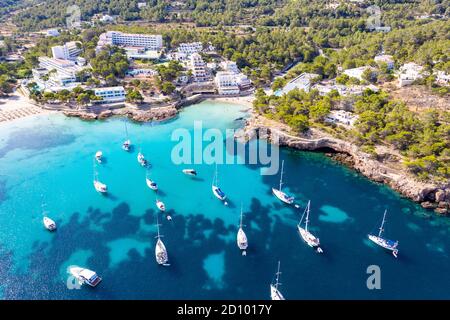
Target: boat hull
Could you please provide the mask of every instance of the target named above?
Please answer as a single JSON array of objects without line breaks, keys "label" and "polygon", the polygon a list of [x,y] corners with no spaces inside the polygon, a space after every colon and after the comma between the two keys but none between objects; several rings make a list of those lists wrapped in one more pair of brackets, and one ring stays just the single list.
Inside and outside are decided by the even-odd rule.
[{"label": "boat hull", "polygon": [[245,233],[242,228],[239,228],[237,235],[237,244],[240,250],[246,250],[248,246],[248,241]]},{"label": "boat hull", "polygon": [[368,235],[369,240],[370,240],[379,246],[391,251],[398,251],[398,241],[395,241],[382,238],[375,235]]},{"label": "boat hull", "polygon": [[298,230],[300,235],[305,242],[311,247],[316,248],[320,246],[320,243],[319,238],[317,238],[312,234],[310,232],[299,226],[298,225]]},{"label": "boat hull", "polygon": [[146,183],[148,187],[152,190],[157,191],[158,189],[158,188],[157,184],[152,181],[148,179],[146,179]]},{"label": "boat hull", "polygon": [[158,240],[155,247],[155,258],[157,263],[161,265],[167,265],[168,261],[168,257],[166,248],[164,244],[161,240],[162,239],[158,239]]},{"label": "boat hull", "polygon": [[284,296],[281,293],[273,284],[270,285],[271,295],[271,299],[274,300],[285,300]]},{"label": "boat hull", "polygon": [[212,191],[213,193],[216,197],[217,198],[222,201],[224,201],[226,198],[226,196],[224,192],[218,187],[213,185],[212,187]]},{"label": "boat hull", "polygon": [[287,204],[293,204],[294,200],[294,198],[289,196],[285,193],[277,189],[273,188],[272,189],[273,194],[278,198],[278,199]]}]

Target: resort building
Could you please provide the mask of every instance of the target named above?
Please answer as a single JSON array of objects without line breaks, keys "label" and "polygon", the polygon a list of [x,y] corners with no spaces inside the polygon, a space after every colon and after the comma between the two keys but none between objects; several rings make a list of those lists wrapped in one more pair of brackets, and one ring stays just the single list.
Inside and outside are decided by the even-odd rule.
[{"label": "resort building", "polygon": [[378,64],[380,64],[385,63],[390,71],[392,69],[394,68],[394,60],[392,56],[390,55],[378,55],[374,57],[374,61]]},{"label": "resort building", "polygon": [[76,59],[81,52],[81,42],[72,41],[68,42],[63,45],[59,46],[54,46],[51,48],[53,57],[55,59],[72,60],[76,60]]},{"label": "resort building", "polygon": [[326,116],[325,121],[327,122],[339,124],[347,126],[353,126],[355,122],[358,118],[358,116],[350,112],[342,110],[333,110]]},{"label": "resort building", "polygon": [[369,66],[364,66],[363,67],[353,68],[351,69],[347,69],[343,71],[343,74],[346,74],[347,76],[355,78],[361,81],[363,81],[363,76],[364,72],[368,69],[370,69],[374,72],[375,72],[373,68]]},{"label": "resort building", "polygon": [[434,74],[436,78],[436,82],[438,85],[445,86],[449,86],[450,84],[450,75],[448,74],[443,71],[436,71]]},{"label": "resort building", "polygon": [[203,44],[200,42],[193,42],[191,43],[180,43],[177,50],[178,50],[178,52],[187,55],[185,56],[189,56],[192,54],[201,52],[203,49]]},{"label": "resort building", "polygon": [[236,74],[235,77],[237,83],[241,91],[242,90],[247,90],[252,88],[252,83],[250,79],[244,74],[242,73],[238,73],[240,74]]},{"label": "resort building", "polygon": [[101,49],[103,47],[107,45],[114,45],[126,47],[142,47],[147,50],[151,50],[160,51],[163,45],[162,35],[133,34],[128,34],[116,31],[108,31],[108,32],[101,34],[97,45],[97,49]]},{"label": "resort building", "polygon": [[188,67],[192,72],[193,80],[195,82],[205,82],[210,80],[210,76],[205,63],[199,53],[195,53],[191,55],[189,60]]},{"label": "resort building", "polygon": [[97,97],[101,97],[102,99],[99,103],[113,103],[124,102],[125,100],[125,91],[123,87],[124,86],[115,86],[117,87],[112,87],[98,88],[94,89],[94,93]]},{"label": "resort building", "polygon": [[237,66],[236,62],[227,60],[220,63],[221,68],[226,71],[238,74],[240,71],[238,67]]},{"label": "resort building", "polygon": [[59,36],[60,34],[58,30],[56,29],[49,29],[48,31],[47,29],[46,36],[51,37]]},{"label": "resort building", "polygon": [[320,75],[311,73],[302,73],[302,74],[292,80],[285,85],[281,91],[279,91],[275,94],[279,96],[286,94],[290,91],[294,89],[304,90],[305,92],[309,92],[310,89],[312,84],[313,80],[316,79],[320,78]]},{"label": "resort building", "polygon": [[150,50],[146,50],[146,48],[144,47],[140,47],[132,46],[134,47],[129,46],[124,48],[127,56],[130,59],[150,59],[154,60],[159,59],[161,55],[161,51]]},{"label": "resort building", "polygon": [[220,95],[236,95],[240,93],[240,90],[236,80],[236,75],[233,73],[225,71],[220,71],[216,74],[215,78],[215,82],[217,89],[217,90]]},{"label": "resort building", "polygon": [[338,91],[339,95],[343,96],[358,95],[356,96],[362,95],[364,91],[368,89],[374,92],[378,92],[379,88],[374,85],[354,85],[350,86],[338,84],[320,83],[313,86],[312,85],[312,89],[318,90],[319,94],[323,96],[328,94],[332,92],[333,90]]},{"label": "resort building", "polygon": [[398,86],[401,87],[408,85],[410,85],[417,80],[421,79],[423,77],[422,75],[423,67],[415,63],[411,62],[412,63],[407,63],[402,66],[399,70],[398,77]]},{"label": "resort building", "polygon": [[147,77],[150,76],[154,76],[158,74],[159,73],[155,70],[150,68],[135,68],[128,70],[126,74],[130,76],[143,76]]},{"label": "resort building", "polygon": [[[77,85],[76,80],[76,73],[80,71],[82,68],[76,65],[74,61],[44,57],[39,57],[39,68],[32,71],[37,82],[42,83],[44,87],[53,91],[59,90],[60,88],[73,87]],[[39,76],[41,79],[44,72],[45,69],[48,76],[48,80],[46,81],[36,78]]]}]

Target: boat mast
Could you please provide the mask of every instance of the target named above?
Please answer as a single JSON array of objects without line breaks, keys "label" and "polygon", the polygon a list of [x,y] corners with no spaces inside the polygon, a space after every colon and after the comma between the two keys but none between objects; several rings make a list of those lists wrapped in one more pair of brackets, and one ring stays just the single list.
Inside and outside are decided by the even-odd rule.
[{"label": "boat mast", "polygon": [[279,191],[283,190],[282,189],[282,181],[283,175],[284,163],[284,159],[282,162],[281,174],[280,176]]},{"label": "boat mast", "polygon": [[159,225],[158,214],[156,215],[157,221],[156,225],[157,227],[157,237],[155,238],[159,239],[161,238],[161,237],[159,229]]},{"label": "boat mast", "polygon": [[127,141],[128,139],[128,135],[127,124],[125,120],[125,124],[126,136]]},{"label": "boat mast", "polygon": [[383,216],[383,218],[382,223],[379,229],[379,232],[378,237],[381,237],[383,230],[384,232],[383,226],[384,228],[385,219],[387,211],[386,209]]},{"label": "boat mast", "polygon": [[308,227],[309,218],[310,206],[310,199],[308,202],[306,215],[305,226],[305,231],[308,231],[307,229]]},{"label": "boat mast", "polygon": [[280,283],[279,282],[279,275],[281,274],[280,269],[280,261],[278,261],[278,269],[276,275],[276,280],[275,287],[278,291],[278,286],[282,284]]},{"label": "boat mast", "polygon": [[242,226],[243,211],[242,203],[241,201],[241,206],[240,221],[240,226],[241,230],[242,228],[243,224]]}]

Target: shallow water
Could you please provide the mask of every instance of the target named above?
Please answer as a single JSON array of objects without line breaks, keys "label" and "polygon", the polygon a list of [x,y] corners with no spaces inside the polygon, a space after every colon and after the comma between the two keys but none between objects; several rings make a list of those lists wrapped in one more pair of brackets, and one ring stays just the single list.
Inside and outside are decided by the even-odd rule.
[{"label": "shallow water", "polygon": [[[124,119],[116,118],[101,122],[86,122],[57,115],[36,116],[5,124],[0,129],[0,298],[12,299],[270,299],[269,285],[275,276],[277,260],[281,260],[281,290],[287,299],[431,299],[449,299],[450,278],[446,271],[449,265],[449,219],[439,218],[384,186],[373,183],[319,153],[310,153],[284,149],[280,157],[285,160],[285,190],[294,196],[301,209],[286,206],[271,194],[271,186],[278,186],[279,176],[261,176],[258,165],[219,165],[219,182],[229,199],[229,205],[225,206],[211,194],[211,183],[214,173],[214,165],[175,165],[171,160],[171,152],[176,143],[170,139],[174,129],[185,128],[192,131],[195,120],[202,119],[204,128],[238,128],[242,123],[234,120],[245,115],[245,107],[215,102],[205,102],[185,109],[176,120],[155,124],[136,124],[127,122],[129,135],[135,147],[132,153],[125,153],[120,146],[125,138]],[[66,268],[71,265],[80,265],[95,270],[104,279],[97,288],[68,289]],[[367,232],[376,232],[385,208],[389,209],[385,235],[399,241],[400,254],[398,259],[367,241]],[[307,200],[311,200],[310,230],[321,239],[324,255],[315,254],[299,237],[296,226]],[[156,194],[145,185],[146,170],[138,165],[136,158],[139,147],[152,164],[149,174],[160,186],[159,198],[164,201],[173,221],[168,221],[155,207]],[[169,253],[170,267],[161,267],[156,264],[154,256],[156,214],[159,214],[163,239]],[[100,180],[108,185],[109,196],[98,195],[93,188],[93,156],[97,150],[102,150],[106,162],[96,166]],[[235,244],[241,201],[243,205],[245,229],[249,242],[247,256],[243,257]],[[378,265],[381,269],[381,290],[368,290],[366,284],[368,265]],[[41,203],[58,225],[58,230],[52,234],[43,228]],[[180,173],[185,167],[193,167],[200,173],[196,179]]]}]

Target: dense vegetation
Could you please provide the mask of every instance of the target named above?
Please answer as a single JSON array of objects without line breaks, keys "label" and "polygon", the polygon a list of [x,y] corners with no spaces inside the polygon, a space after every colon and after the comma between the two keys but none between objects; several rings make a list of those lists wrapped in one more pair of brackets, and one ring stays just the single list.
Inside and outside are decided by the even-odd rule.
[{"label": "dense vegetation", "polygon": [[311,126],[318,127],[334,135],[351,141],[361,146],[366,151],[376,156],[375,145],[387,145],[399,151],[404,157],[404,162],[408,169],[422,179],[446,180],[450,178],[450,112],[439,113],[431,110],[420,116],[409,110],[403,102],[388,99],[388,94],[384,92],[375,93],[369,90],[359,97],[354,97],[354,111],[359,117],[353,129],[347,130],[324,121],[325,117],[331,109],[339,107],[341,98],[335,91],[325,96],[320,96],[315,89],[308,93],[296,89],[280,97],[274,96],[267,96],[262,90],[258,90],[254,104],[255,110],[269,118],[285,123],[298,133],[306,132]]}]

